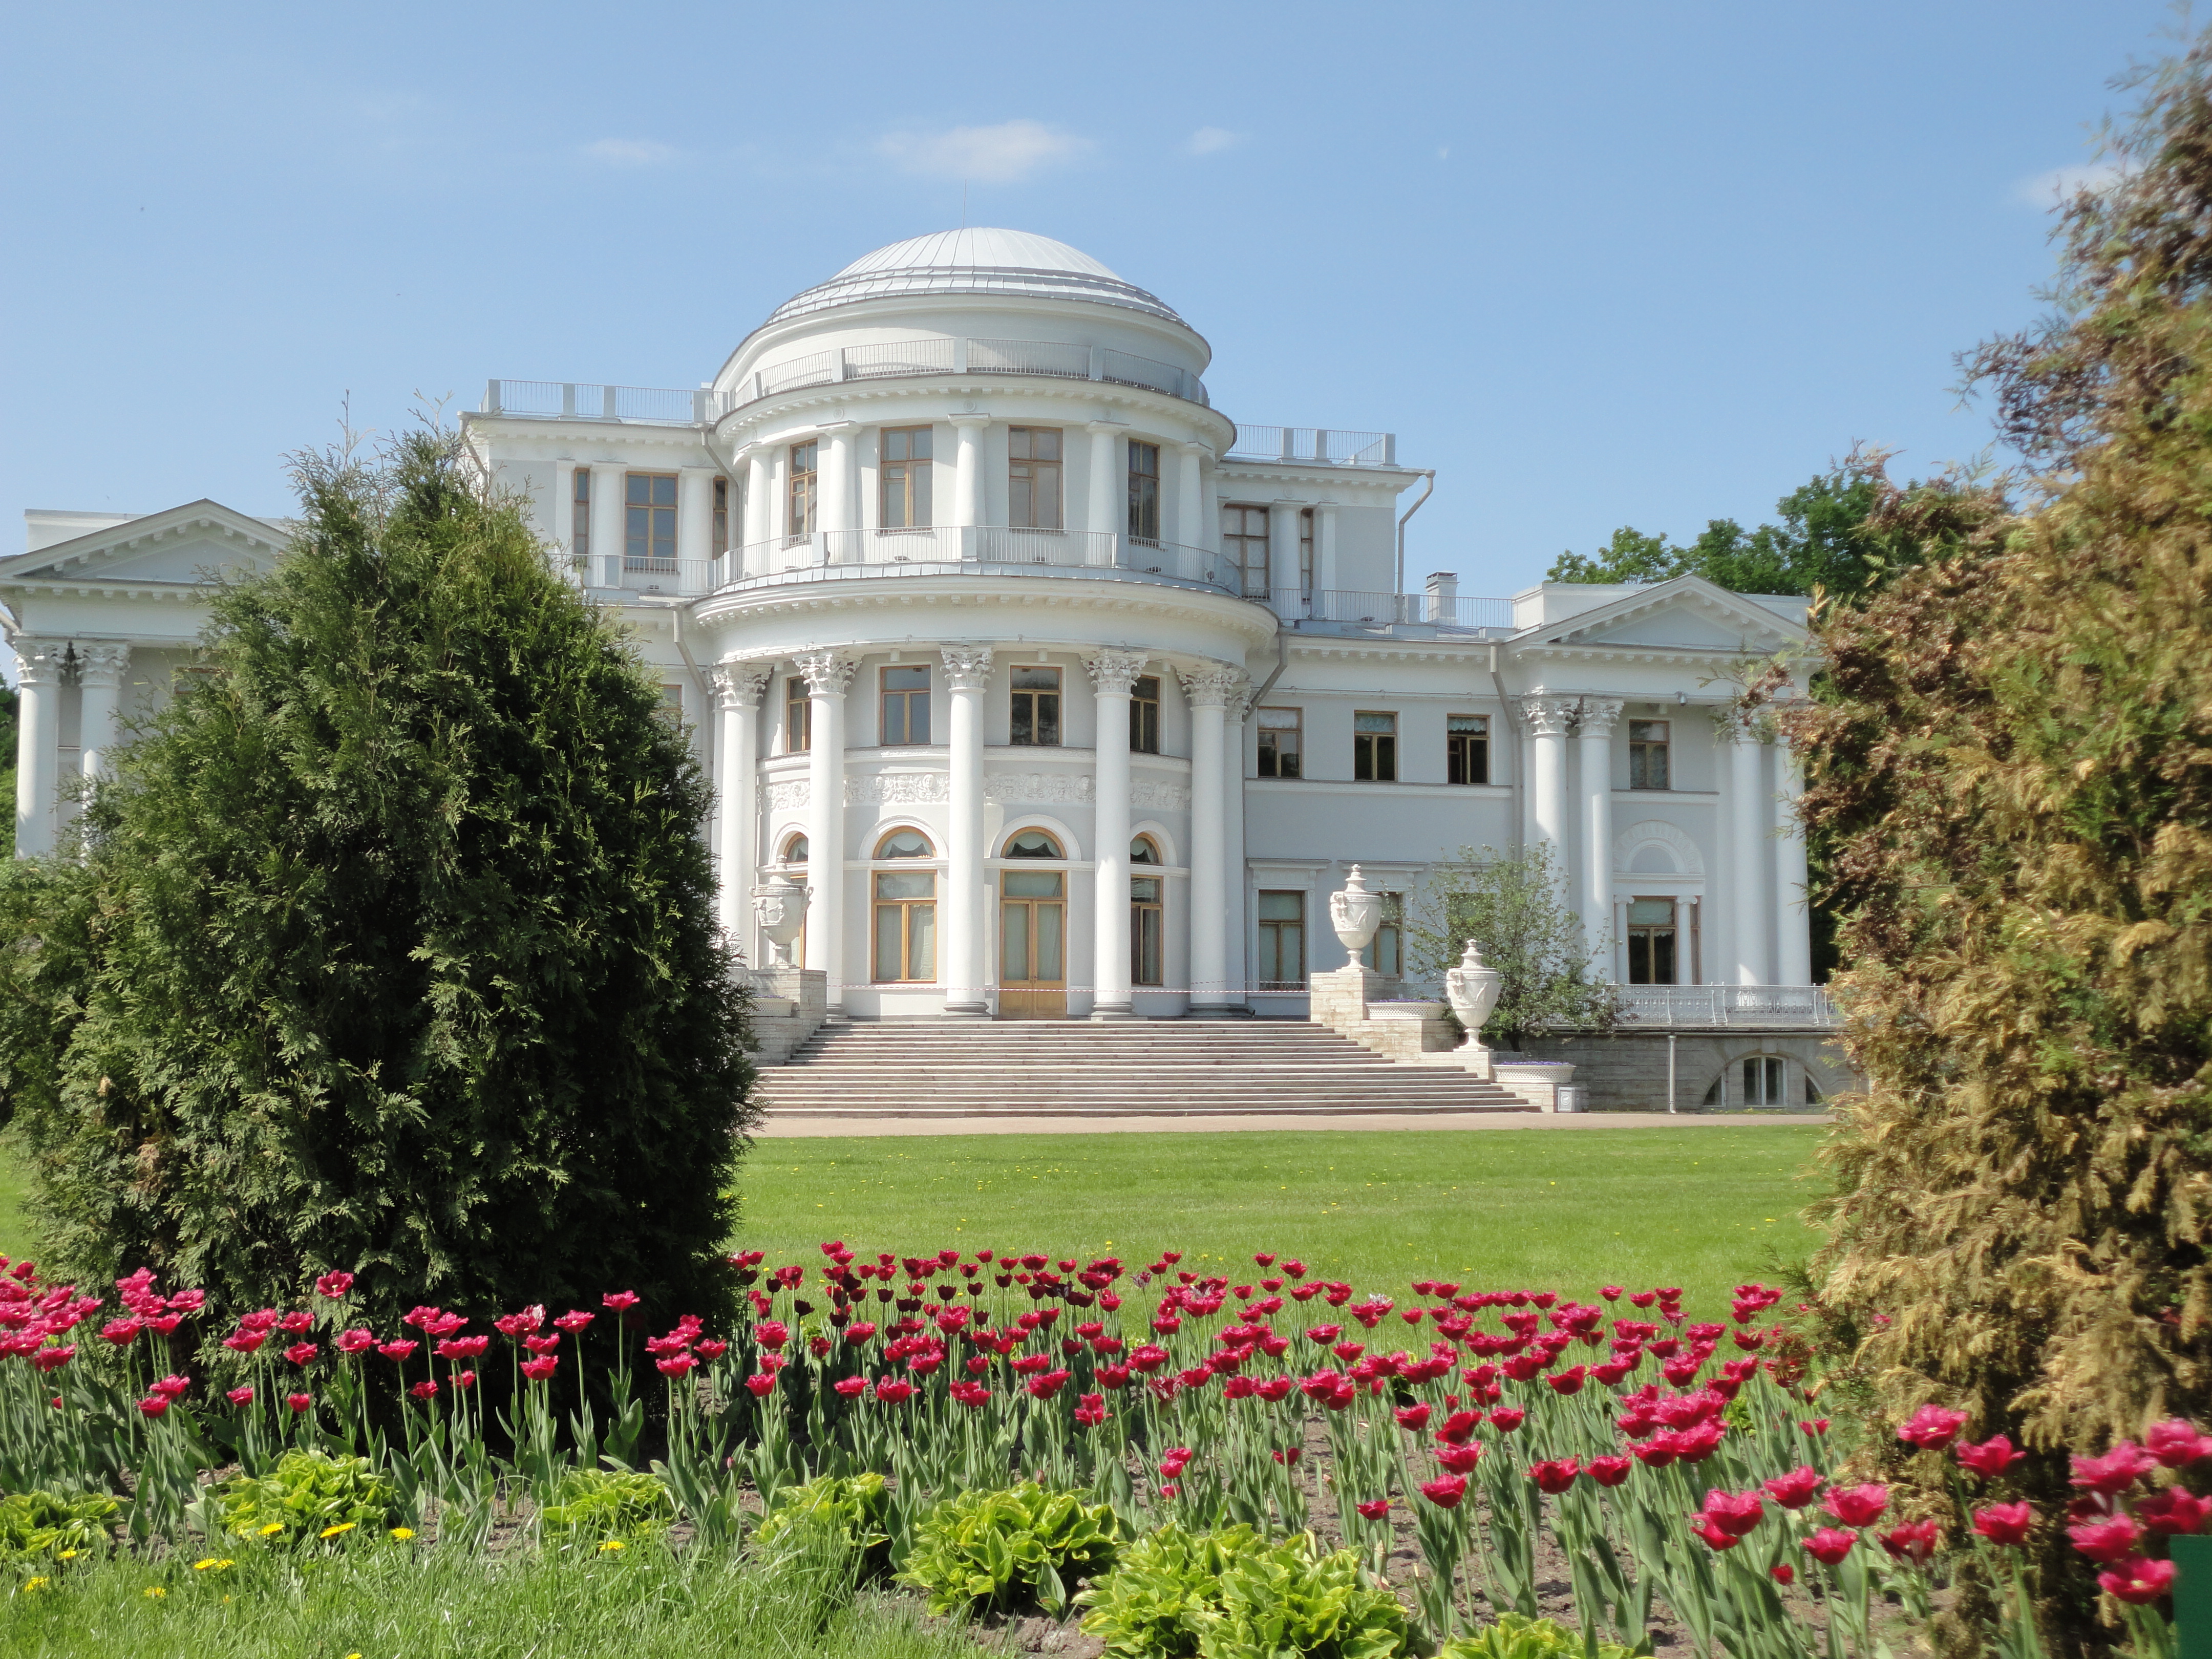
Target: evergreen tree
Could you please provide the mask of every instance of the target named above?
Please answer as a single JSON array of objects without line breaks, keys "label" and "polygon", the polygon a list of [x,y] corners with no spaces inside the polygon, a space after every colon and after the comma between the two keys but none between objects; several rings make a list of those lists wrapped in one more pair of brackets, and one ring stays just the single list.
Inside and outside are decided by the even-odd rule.
[{"label": "evergreen tree", "polygon": [[35,1206],[56,1265],[94,1282],[143,1264],[239,1306],[297,1299],[318,1272],[347,1268],[379,1324],[425,1300],[478,1311],[636,1289],[655,1316],[714,1312],[728,1291],[718,1253],[736,1218],[732,1179],[752,1113],[744,1008],[714,929],[706,781],[616,626],[555,574],[516,506],[488,495],[451,434],[411,434],[374,470],[336,455],[300,458],[303,523],[271,572],[216,591],[204,653],[88,805],[80,861],[58,860],[0,884],[0,923],[11,924],[0,998],[21,1003],[0,1025],[0,1081],[35,1158]]}]

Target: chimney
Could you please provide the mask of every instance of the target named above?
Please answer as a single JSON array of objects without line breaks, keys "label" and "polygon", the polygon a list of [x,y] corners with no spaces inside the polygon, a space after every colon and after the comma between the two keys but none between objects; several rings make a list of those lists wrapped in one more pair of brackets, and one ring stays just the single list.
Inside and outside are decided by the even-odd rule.
[{"label": "chimney", "polygon": [[1436,572],[1427,576],[1424,619],[1431,623],[1457,623],[1457,576],[1454,572]]}]

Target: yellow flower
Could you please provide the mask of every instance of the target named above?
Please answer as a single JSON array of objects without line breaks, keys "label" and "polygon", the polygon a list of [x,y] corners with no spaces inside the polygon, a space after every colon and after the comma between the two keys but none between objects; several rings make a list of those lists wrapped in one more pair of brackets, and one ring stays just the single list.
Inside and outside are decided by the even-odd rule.
[{"label": "yellow flower", "polygon": [[36,1576],[27,1580],[22,1588],[25,1593],[40,1589],[47,1587],[50,1581],[46,1576]]},{"label": "yellow flower", "polygon": [[146,1597],[157,1599],[165,1598],[167,1593],[165,1588],[159,1586],[150,1586],[146,1588],[143,1593]]},{"label": "yellow flower", "polygon": [[405,1527],[398,1527],[391,1529],[390,1535],[392,1539],[404,1541],[413,1538],[416,1534],[412,1529]]},{"label": "yellow flower", "polygon": [[194,1563],[194,1571],[222,1571],[230,1568],[234,1564],[233,1560],[227,1559],[207,1558]]},{"label": "yellow flower", "polygon": [[283,1528],[283,1523],[271,1522],[259,1529],[259,1536],[268,1537],[282,1532]]},{"label": "yellow flower", "polygon": [[617,1552],[624,1549],[625,1546],[622,1540],[611,1539],[602,1543],[599,1547],[599,1553]]},{"label": "yellow flower", "polygon": [[70,1549],[59,1553],[57,1559],[62,1561],[73,1560],[80,1553],[75,1549]]},{"label": "yellow flower", "polygon": [[320,1534],[320,1537],[325,1540],[338,1536],[355,1529],[358,1522],[348,1522],[325,1528]]}]

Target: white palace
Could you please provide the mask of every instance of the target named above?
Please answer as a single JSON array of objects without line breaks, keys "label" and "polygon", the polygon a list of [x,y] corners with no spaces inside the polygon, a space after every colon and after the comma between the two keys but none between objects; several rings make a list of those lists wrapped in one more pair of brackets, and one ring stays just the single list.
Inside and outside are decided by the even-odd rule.
[{"label": "white palace", "polygon": [[[852,1018],[1305,1016],[1308,974],[1342,964],[1326,908],[1354,861],[1391,899],[1367,964],[1388,978],[1401,971],[1400,912],[1431,867],[1461,847],[1553,845],[1574,905],[1626,994],[1637,1030],[1701,1037],[1680,1084],[1687,1103],[1801,1104],[1844,1080],[1817,1036],[1832,1018],[1813,987],[1791,757],[1726,720],[1731,668],[1803,641],[1803,600],[1728,592],[1694,577],[1635,588],[1546,584],[1499,602],[1462,600],[1446,574],[1406,592],[1406,525],[1435,483],[1388,434],[1243,424],[1212,405],[1207,341],[1165,301],[1064,243],[1009,230],[968,228],[882,247],[777,307],[696,391],[497,380],[464,431],[594,601],[621,610],[716,782],[723,924],[754,963],[767,959],[750,894],[763,877],[790,874],[812,890],[799,960],[824,975],[828,1009]],[[48,852],[76,809],[67,778],[100,775],[127,719],[156,708],[204,623],[203,575],[276,557],[289,528],[203,500],[143,515],[32,511],[27,550],[0,559],[0,614],[20,665],[17,850]]]}]

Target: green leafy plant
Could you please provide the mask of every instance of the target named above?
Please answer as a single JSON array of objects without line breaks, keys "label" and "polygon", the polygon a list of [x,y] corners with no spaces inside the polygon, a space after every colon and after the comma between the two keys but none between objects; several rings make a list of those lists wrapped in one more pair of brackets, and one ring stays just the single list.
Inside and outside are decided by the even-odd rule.
[{"label": "green leafy plant", "polygon": [[665,1485],[656,1476],[647,1473],[598,1469],[573,1469],[564,1475],[551,1502],[539,1512],[541,1535],[551,1541],[646,1537],[663,1531],[674,1517],[674,1505]]},{"label": "green leafy plant", "polygon": [[1194,1534],[1170,1522],[1123,1550],[1114,1570],[1075,1599],[1092,1610],[1082,1620],[1085,1632],[1105,1639],[1107,1654],[1121,1659],[1274,1659],[1290,1655],[1326,1659],[1382,1659],[1402,1652],[1407,1634],[1407,1617],[1391,1593],[1366,1581],[1351,1549],[1325,1554],[1310,1533],[1272,1544],[1245,1525]]},{"label": "green leafy plant", "polygon": [[111,1523],[121,1508],[117,1499],[101,1493],[59,1494],[33,1490],[0,1498],[0,1560],[58,1557],[68,1552],[81,1552],[108,1541]]},{"label": "green leafy plant", "polygon": [[867,1473],[854,1476],[824,1475],[780,1492],[754,1536],[762,1547],[787,1547],[822,1538],[832,1539],[854,1557],[863,1576],[881,1571],[888,1565],[890,1539],[884,1527],[890,1504],[887,1482],[881,1474]]},{"label": "green leafy plant", "polygon": [[1601,1034],[1613,1029],[1621,1006],[1607,969],[1584,940],[1581,918],[1561,900],[1564,881],[1553,848],[1540,841],[1516,854],[1464,847],[1437,865],[1407,921],[1408,961],[1417,973],[1436,979],[1457,964],[1469,939],[1479,944],[1485,961],[1502,975],[1500,996],[1483,1030],[1492,1047],[1517,1049],[1533,1035],[1558,1029]]},{"label": "green leafy plant", "polygon": [[335,1457],[320,1451],[299,1449],[286,1452],[271,1472],[263,1476],[239,1475],[220,1484],[212,1493],[214,1516],[222,1534],[240,1537],[258,1537],[279,1543],[346,1540],[390,1525],[397,1509],[398,1488],[366,1457]]},{"label": "green leafy plant", "polygon": [[1439,1650],[1436,1659],[1631,1659],[1632,1650],[1613,1643],[1598,1642],[1593,1650],[1586,1650],[1582,1638],[1550,1620],[1532,1620],[1510,1613],[1502,1614],[1495,1624],[1445,1643]]},{"label": "green leafy plant", "polygon": [[1120,1534],[1110,1505],[1084,1504],[1078,1494],[1026,1483],[1009,1489],[965,1492],[938,1504],[921,1527],[902,1579],[925,1590],[931,1613],[943,1615],[978,1607],[1002,1611],[1030,1600],[1056,1616],[1070,1605],[1072,1583],[1104,1570],[1113,1561]]}]

